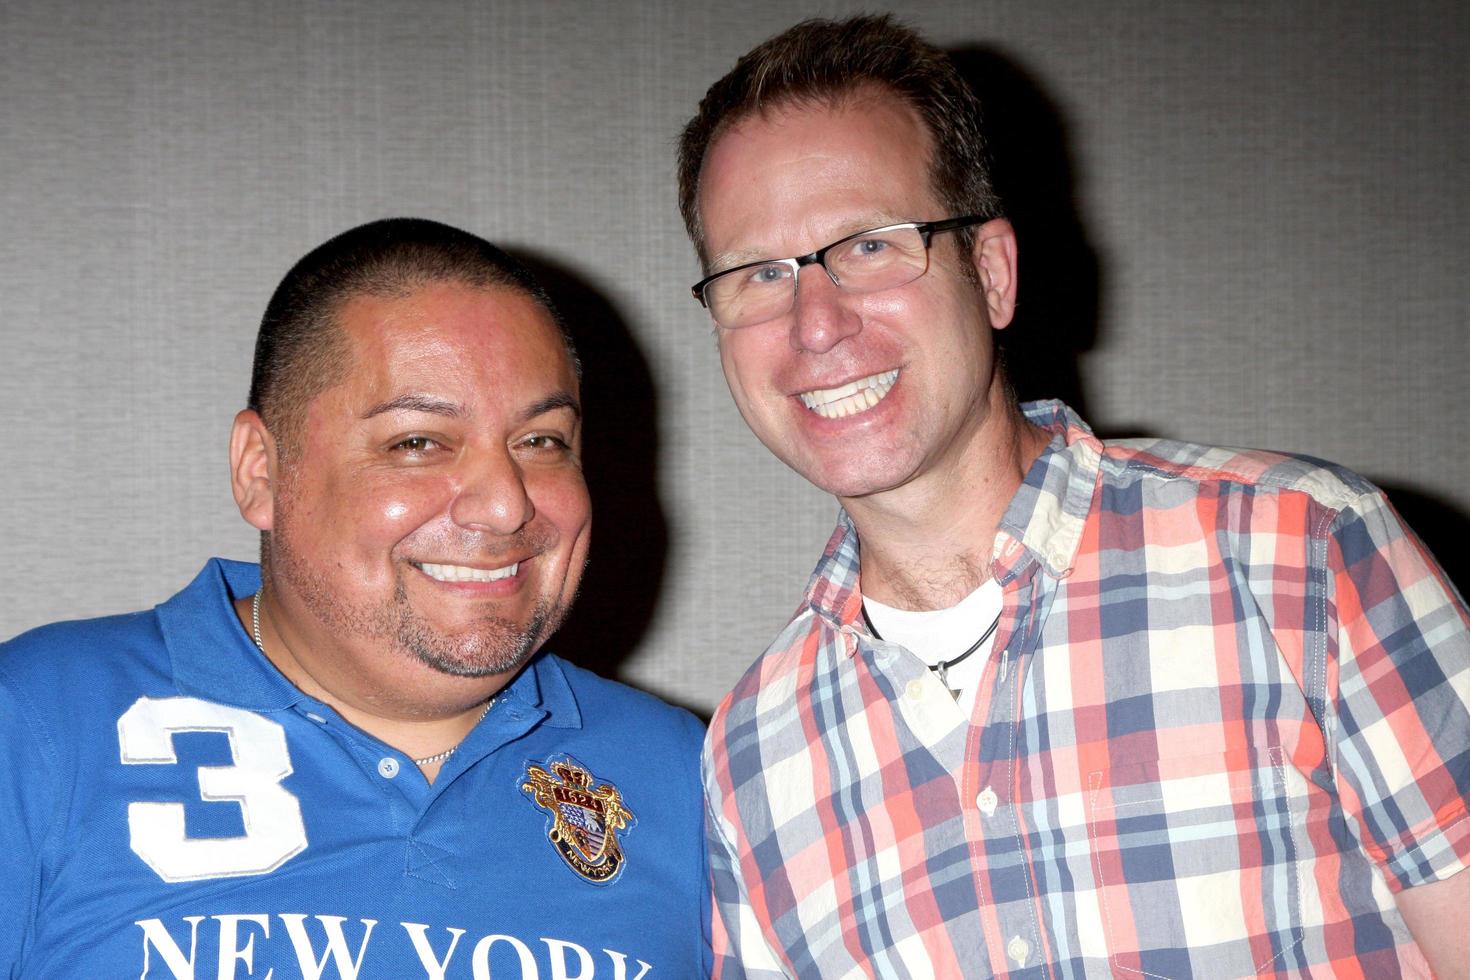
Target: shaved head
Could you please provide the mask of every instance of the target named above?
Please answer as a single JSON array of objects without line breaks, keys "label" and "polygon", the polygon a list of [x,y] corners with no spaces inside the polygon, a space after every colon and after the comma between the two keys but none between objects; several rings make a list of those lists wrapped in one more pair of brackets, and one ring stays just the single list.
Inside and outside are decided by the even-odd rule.
[{"label": "shaved head", "polygon": [[510,288],[528,295],[547,310],[559,330],[575,371],[580,377],[580,364],[570,339],[544,288],[519,262],[484,239],[448,225],[424,219],[400,218],[375,221],[349,230],[315,248],[292,267],[273,294],[262,319],[256,343],[248,407],[260,415],[286,457],[293,453],[307,404],[322,391],[342,381],[350,368],[349,350],[336,318],[343,305],[356,295],[403,296],[434,282],[452,282],[479,288]]}]

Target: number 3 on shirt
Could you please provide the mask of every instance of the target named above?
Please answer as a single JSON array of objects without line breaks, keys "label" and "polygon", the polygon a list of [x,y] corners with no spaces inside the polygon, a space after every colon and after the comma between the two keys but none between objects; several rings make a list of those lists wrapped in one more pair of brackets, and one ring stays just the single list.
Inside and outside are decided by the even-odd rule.
[{"label": "number 3 on shirt", "polygon": [[185,808],[182,802],[131,802],[128,807],[131,849],[166,881],[174,882],[269,873],[306,848],[308,842],[298,799],[279,784],[292,771],[283,726],[254,713],[189,697],[145,698],[138,699],[118,721],[120,754],[123,764],[178,765],[172,737],[179,732],[220,732],[228,737],[233,765],[197,767],[199,794],[204,801],[232,801],[240,804],[245,831],[243,836],[220,838],[188,838],[185,831]]}]

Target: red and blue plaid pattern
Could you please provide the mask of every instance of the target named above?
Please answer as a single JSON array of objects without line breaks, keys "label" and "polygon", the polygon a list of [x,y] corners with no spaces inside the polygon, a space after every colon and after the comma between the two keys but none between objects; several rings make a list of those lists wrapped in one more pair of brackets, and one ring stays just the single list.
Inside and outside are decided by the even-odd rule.
[{"label": "red and blue plaid pattern", "polygon": [[1394,892],[1459,872],[1470,856],[1470,617],[1453,587],[1377,490],[1345,470],[1301,458],[1153,440],[1103,444],[1060,403],[1028,405],[1028,419],[1056,433],[1007,510],[995,542],[993,573],[1005,592],[1003,619],[969,719],[913,653],[870,636],[862,626],[857,535],[843,515],[795,618],[715,713],[706,747],[718,976],[874,977],[1427,977],[1430,972],[1395,909]]}]

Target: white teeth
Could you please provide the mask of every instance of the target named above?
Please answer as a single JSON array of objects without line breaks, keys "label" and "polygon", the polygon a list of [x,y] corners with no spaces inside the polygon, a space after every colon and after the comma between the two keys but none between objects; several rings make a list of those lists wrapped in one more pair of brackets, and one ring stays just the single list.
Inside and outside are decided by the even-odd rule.
[{"label": "white teeth", "polygon": [[519,562],[498,569],[483,569],[464,566],[427,563],[416,563],[417,567],[430,577],[438,581],[449,582],[492,582],[513,576],[517,573]]},{"label": "white teeth", "polygon": [[884,398],[892,388],[899,373],[898,368],[889,371],[873,375],[830,389],[819,389],[801,393],[797,396],[808,409],[825,418],[834,419],[856,414],[871,408]]}]

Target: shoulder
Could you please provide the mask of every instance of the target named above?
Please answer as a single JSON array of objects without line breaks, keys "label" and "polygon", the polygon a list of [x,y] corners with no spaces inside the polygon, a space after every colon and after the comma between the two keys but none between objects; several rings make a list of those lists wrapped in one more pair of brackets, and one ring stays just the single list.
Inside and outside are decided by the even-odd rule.
[{"label": "shoulder", "polygon": [[569,755],[598,779],[612,781],[630,802],[642,825],[663,828],[658,835],[667,847],[687,846],[695,856],[703,852],[703,803],[699,765],[705,727],[695,715],[649,694],[574,665],[552,654],[544,654],[536,667],[545,703],[554,706],[535,743],[560,756]]},{"label": "shoulder", "polygon": [[0,645],[0,675],[21,686],[64,687],[72,677],[91,684],[123,669],[123,664],[148,659],[151,653],[167,658],[157,618],[152,610],[100,618],[53,623],[30,630]]},{"label": "shoulder", "polygon": [[1262,450],[1212,446],[1162,439],[1131,439],[1110,441],[1104,445],[1101,464],[1104,480],[1122,485],[1137,482],[1177,482],[1203,489],[1239,489],[1254,492],[1300,494],[1329,510],[1340,511],[1369,498],[1380,498],[1380,492],[1367,480],[1347,468],[1309,456]]},{"label": "shoulder", "polygon": [[141,693],[154,692],[162,696],[175,693],[172,662],[153,614],[146,612],[81,621],[56,623],[34,629],[0,645],[0,738],[7,740],[32,739],[47,756],[47,764],[64,770],[97,748],[99,733],[113,732],[118,718]]},{"label": "shoulder", "polygon": [[799,709],[801,688],[814,676],[817,652],[825,645],[837,642],[836,633],[825,625],[810,607],[804,604],[763,653],[742,675],[713,713],[707,738],[706,752],[714,761],[738,750],[746,737],[765,738],[774,730],[791,730]]},{"label": "shoulder", "polygon": [[575,698],[584,729],[606,736],[641,740],[652,750],[662,746],[697,746],[703,738],[704,725],[693,713],[628,685],[605,678],[553,654],[546,655],[548,665],[561,673]]}]

